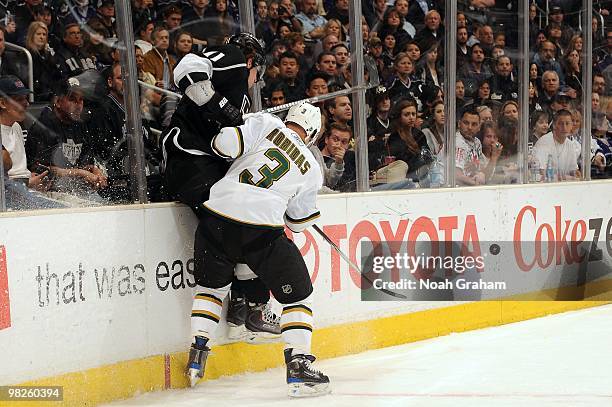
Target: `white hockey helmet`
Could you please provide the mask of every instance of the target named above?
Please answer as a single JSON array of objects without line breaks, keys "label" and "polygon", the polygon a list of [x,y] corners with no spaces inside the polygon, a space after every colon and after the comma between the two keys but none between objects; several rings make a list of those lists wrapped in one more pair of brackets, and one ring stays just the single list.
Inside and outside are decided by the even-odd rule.
[{"label": "white hockey helmet", "polygon": [[306,134],[306,138],[305,143],[319,133],[322,125],[320,109],[307,102],[302,102],[290,108],[285,119],[285,122],[291,122],[297,124],[305,130]]}]

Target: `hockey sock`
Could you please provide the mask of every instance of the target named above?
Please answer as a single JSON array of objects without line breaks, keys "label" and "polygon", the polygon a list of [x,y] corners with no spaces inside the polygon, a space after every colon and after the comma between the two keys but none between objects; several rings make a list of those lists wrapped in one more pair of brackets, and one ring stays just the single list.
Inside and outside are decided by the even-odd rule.
[{"label": "hockey sock", "polygon": [[196,287],[196,293],[194,297],[191,316],[191,327],[193,335],[208,338],[212,338],[221,317],[222,306],[223,300],[229,291],[231,284],[226,285],[228,286],[216,289],[203,287],[200,286]]},{"label": "hockey sock", "polygon": [[304,300],[290,304],[284,304],[280,322],[282,337],[286,344],[286,348],[293,348],[292,354],[311,354],[311,344],[313,325],[313,317],[311,308],[312,298],[312,294]]}]

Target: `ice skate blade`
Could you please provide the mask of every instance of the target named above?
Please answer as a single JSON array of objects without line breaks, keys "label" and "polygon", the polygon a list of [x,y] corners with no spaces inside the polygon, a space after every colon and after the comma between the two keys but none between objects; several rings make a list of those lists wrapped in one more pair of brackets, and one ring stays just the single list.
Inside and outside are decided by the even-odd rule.
[{"label": "ice skate blade", "polygon": [[329,383],[319,383],[315,384],[311,383],[288,383],[288,393],[289,397],[295,398],[308,397],[314,397],[326,395],[331,393],[331,388]]},{"label": "ice skate blade", "polygon": [[228,339],[234,341],[244,341],[247,337],[247,332],[246,328],[244,324],[240,325],[236,325],[230,324],[228,322]]},{"label": "ice skate blade", "polygon": [[198,369],[190,368],[187,374],[188,378],[189,376],[189,381],[190,387],[195,387],[202,378],[200,375],[200,370]]},{"label": "ice skate blade", "polygon": [[281,342],[282,339],[280,335],[264,332],[253,332],[246,329],[244,341],[248,344],[255,345],[261,344]]}]

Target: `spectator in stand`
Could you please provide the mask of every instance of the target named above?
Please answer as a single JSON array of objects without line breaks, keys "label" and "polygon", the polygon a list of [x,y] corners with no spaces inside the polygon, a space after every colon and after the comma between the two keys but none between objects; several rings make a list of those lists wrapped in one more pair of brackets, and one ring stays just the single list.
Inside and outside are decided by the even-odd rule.
[{"label": "spectator in stand", "polygon": [[169,42],[169,37],[168,30],[161,26],[155,28],[152,34],[152,38],[155,45],[153,49],[144,55],[144,70],[151,73],[155,78],[157,82],[157,86],[168,90],[171,86],[173,69],[176,63],[173,57],[168,54]]},{"label": "spectator in stand", "polygon": [[403,47],[403,50],[400,52],[404,52],[408,54],[415,65],[417,64],[421,57],[421,50],[418,44],[413,40],[410,40],[412,41],[408,41]]},{"label": "spectator in stand", "polygon": [[[129,163],[125,124],[126,115],[124,107],[124,91],[123,80],[121,76],[121,67],[118,63],[104,70],[108,88],[108,93],[97,110],[93,113],[90,125],[93,131],[93,146],[96,159],[103,165],[108,176],[109,187],[99,192],[102,196],[114,202],[129,202],[131,195],[129,184]],[[155,150],[148,138],[148,131],[143,126],[142,131],[145,150],[145,164],[147,168],[147,175],[155,172],[153,155]]]},{"label": "spectator in stand", "polygon": [[403,29],[403,22],[399,12],[396,8],[392,7],[387,9],[383,18],[383,23],[378,32],[378,37],[384,40],[389,34],[393,35],[396,41],[395,47],[401,50],[402,46],[413,38]]},{"label": "spectator in stand", "polygon": [[432,104],[431,114],[426,122],[425,122],[422,130],[426,137],[430,151],[434,154],[442,164],[445,160],[445,144],[446,146],[444,131],[445,123],[444,100],[438,99]]},{"label": "spectator in stand", "polygon": [[[367,120],[367,128],[368,140],[369,142],[373,141],[386,142],[391,132],[389,115],[391,108],[391,101],[387,89],[383,86],[378,86],[373,90],[369,101],[372,111],[371,115]],[[376,169],[379,167],[373,168],[370,164],[371,169]],[[382,167],[382,162],[379,163]]]},{"label": "spectator in stand", "polygon": [[437,6],[436,1],[432,0],[415,0],[411,2],[407,16],[407,20],[413,23],[417,32],[417,33],[424,28],[425,15],[432,10],[435,10]]},{"label": "spectator in stand", "polygon": [[5,178],[5,188],[7,205],[8,209],[21,210],[43,208],[54,208],[64,206],[48,199],[34,190],[45,191],[48,187],[49,168],[36,167],[39,173],[29,171],[27,167],[27,160],[22,130],[19,123],[25,119],[28,102],[29,89],[15,76],[1,76],[0,81],[0,136],[2,140],[4,170],[9,178]]},{"label": "spectator in stand", "polygon": [[25,0],[24,3],[16,7],[14,15],[15,17],[15,23],[16,27],[15,38],[18,44],[22,45],[25,44],[25,37],[28,29],[30,25],[35,19],[35,13],[34,11],[37,6],[41,5],[42,0]]},{"label": "spectator in stand", "polygon": [[467,45],[468,36],[468,32],[466,27],[459,27],[458,25],[457,32],[457,66],[462,66],[466,64],[469,60],[469,49]]},{"label": "spectator in stand", "polygon": [[168,52],[173,53],[174,51],[174,45],[176,40],[176,36],[181,27],[182,19],[182,10],[178,7],[174,5],[170,5],[164,10],[163,15],[164,18],[163,25],[167,30],[169,34],[169,44]]},{"label": "spectator in stand", "polygon": [[266,20],[260,21],[256,24],[255,29],[255,33],[258,38],[262,39],[266,45],[268,52],[274,40],[277,36],[276,35],[280,21],[280,17],[278,12],[279,8],[279,2],[276,0],[271,0],[268,5],[268,17]]},{"label": "spectator in stand", "polygon": [[463,80],[459,77],[456,81],[456,104],[457,112],[460,112],[463,108],[468,102],[471,102],[471,100],[466,100],[465,95],[465,88]]},{"label": "spectator in stand", "polygon": [[[207,13],[209,5],[209,0],[190,0],[190,6],[184,8],[182,16],[182,29],[188,31],[193,37],[194,44],[199,45],[206,45],[210,32],[207,20]],[[267,4],[266,6],[266,15],[267,13]],[[258,1],[258,5],[262,2]]]},{"label": "spectator in stand", "polygon": [[394,6],[397,10],[403,22],[402,28],[408,33],[411,38],[414,38],[416,34],[416,29],[412,23],[408,20],[409,2],[408,0],[396,0]]},{"label": "spectator in stand", "polygon": [[323,72],[318,72],[316,71],[310,74],[308,79],[305,93],[308,98],[311,98],[330,93],[329,92],[328,85],[329,75]]},{"label": "spectator in stand", "polygon": [[95,6],[97,6],[96,1],[98,0],[77,0],[79,1],[74,1],[70,4],[64,3],[64,7],[60,8],[61,20],[73,20],[77,21],[81,25],[83,25],[92,18],[96,16]]},{"label": "spectator in stand", "polygon": [[559,29],[558,40],[559,40],[559,44],[564,50],[568,45],[571,39],[574,34],[574,31],[571,26],[570,26],[564,22],[564,15],[562,7],[556,6],[552,6],[549,10],[549,25],[544,29],[548,31],[549,27],[553,25]]},{"label": "spectator in stand", "polygon": [[321,169],[324,181],[322,190],[319,192],[328,193],[335,189],[347,191],[355,188],[354,181],[356,177],[354,153],[349,150],[349,145],[352,138],[352,133],[351,128],[343,124],[337,123],[332,123],[328,127],[323,136],[321,150],[315,145],[309,147]]},{"label": "spectator in stand", "polygon": [[302,0],[301,7],[302,11],[295,16],[300,22],[302,26],[302,34],[306,37],[313,39],[321,39],[325,34],[325,26],[327,22],[326,18],[317,13],[317,0]]},{"label": "spectator in stand", "polygon": [[392,78],[388,87],[389,91],[389,95],[393,103],[404,97],[409,97],[416,98],[416,96],[419,92],[419,86],[423,83],[413,78],[414,69],[414,65],[410,57],[405,53],[399,53],[395,58],[394,68],[395,74]]},{"label": "spectator in stand", "polygon": [[389,6],[385,0],[373,0],[373,13],[375,20],[371,22],[370,26],[373,32],[378,32],[383,23],[383,19],[386,11]]},{"label": "spectator in stand", "polygon": [[489,25],[482,25],[478,27],[475,33],[475,37],[476,41],[480,44],[484,51],[486,57],[491,57],[492,49],[494,45],[494,37],[493,28]]},{"label": "spectator in stand", "polygon": [[444,28],[441,22],[441,17],[439,12],[435,10],[430,10],[424,17],[425,26],[423,29],[418,31],[414,39],[421,50],[425,50],[429,49],[437,43],[439,43],[444,40]]},{"label": "spectator in stand", "polygon": [[304,94],[305,89],[302,81],[297,79],[300,68],[298,57],[292,52],[288,51],[280,56],[279,78],[284,82],[288,89],[287,98],[287,102],[293,102],[304,98],[305,92]]},{"label": "spectator in stand", "polygon": [[456,135],[455,170],[456,183],[460,186],[479,185],[485,184],[492,175],[503,146],[495,144],[487,164],[483,164],[487,161],[482,151],[482,145],[480,141],[476,136],[480,130],[481,125],[478,113],[472,109],[465,109],[463,112],[459,122],[459,128]]},{"label": "spectator in stand", "polygon": [[479,116],[481,124],[487,122],[494,122],[493,111],[491,107],[484,105],[480,105],[472,104],[471,103],[470,108],[474,106],[476,111]]},{"label": "spectator in stand", "polygon": [[292,33],[291,26],[283,21],[281,21],[278,26],[275,38],[278,39],[287,41],[286,40],[287,36],[291,33]]},{"label": "spectator in stand", "polygon": [[438,44],[436,43],[422,55],[423,56],[417,65],[417,76],[422,83],[431,83],[437,86],[442,86],[443,80],[443,72],[438,62],[439,50]]},{"label": "spectator in stand", "polygon": [[192,50],[194,43],[192,35],[188,32],[179,30],[175,37],[175,42],[173,47],[174,51],[172,55],[175,59],[177,64],[187,54],[192,52]]},{"label": "spectator in stand", "polygon": [[335,78],[338,74],[337,64],[336,59],[334,54],[330,52],[322,52],[318,57],[317,61],[315,64],[315,69],[319,71],[323,72],[330,76],[330,79]]},{"label": "spectator in stand", "polygon": [[73,20],[66,23],[63,32],[63,42],[57,52],[56,57],[60,74],[64,77],[73,76],[79,74],[88,69],[95,69],[96,67],[93,60],[82,52],[83,42],[83,38],[81,29],[78,23]]},{"label": "spectator in stand", "polygon": [[31,53],[33,62],[34,92],[36,101],[50,101],[53,91],[52,87],[60,78],[60,74],[56,66],[54,55],[51,51],[47,40],[48,30],[46,25],[41,22],[35,21],[31,23],[26,36],[26,47]]},{"label": "spectator in stand", "polygon": [[346,66],[350,63],[350,54],[347,45],[343,43],[339,43],[332,47],[331,51],[334,55],[336,59],[337,67],[339,72]]},{"label": "spectator in stand", "polygon": [[408,98],[400,101],[393,107],[390,115],[392,131],[387,141],[386,150],[389,156],[393,157],[397,160],[404,161],[408,166],[408,178],[412,178],[414,181],[422,179],[428,174],[428,166],[431,162],[431,153],[428,146],[427,139],[423,132],[416,127],[417,113],[417,103],[415,99]]},{"label": "spectator in stand", "polygon": [[155,26],[152,20],[144,20],[137,26],[134,32],[137,37],[135,41],[135,45],[141,48],[144,54],[145,54],[153,49],[153,45],[152,34]]},{"label": "spectator in stand", "polygon": [[331,52],[331,49],[336,45],[340,43],[338,37],[332,34],[329,34],[324,37],[321,43],[322,45],[322,51],[325,52]]},{"label": "spectator in stand", "polygon": [[115,19],[115,9],[114,0],[98,0],[97,11],[96,16],[88,20],[88,25],[92,26],[95,25],[100,25],[103,29],[103,37],[107,39],[112,38],[117,38],[116,24]]},{"label": "spectator in stand", "polygon": [[157,18],[157,13],[154,4],[154,0],[132,0],[132,17],[137,26],[141,24],[146,21],[155,21]]},{"label": "spectator in stand", "polygon": [[256,2],[256,6],[255,23],[256,25],[263,21],[266,21],[268,17],[268,5],[266,1],[264,0],[259,0]]},{"label": "spectator in stand", "polygon": [[228,10],[227,0],[213,0],[212,3],[213,7],[210,11],[211,20],[210,21],[210,27],[211,33],[208,37],[208,45],[220,45],[224,43],[226,39],[236,31],[234,20]]},{"label": "spectator in stand", "polygon": [[550,109],[550,107],[554,97],[556,96],[560,89],[560,82],[559,77],[555,71],[550,70],[544,72],[542,76],[542,90],[539,94],[539,98],[538,102],[544,110]]},{"label": "spectator in stand", "polygon": [[531,155],[534,144],[545,134],[549,132],[550,121],[550,117],[548,113],[543,111],[535,111],[530,117],[530,133],[528,143],[528,151]]},{"label": "spectator in stand", "polygon": [[504,102],[508,100],[518,100],[518,86],[513,75],[513,65],[510,57],[504,55],[496,59],[495,66],[495,74],[491,80],[491,99],[501,102]]},{"label": "spectator in stand", "polygon": [[493,75],[488,65],[484,64],[485,56],[484,50],[480,44],[474,44],[470,51],[470,62],[459,69],[458,77],[462,79],[465,87],[465,92],[468,97],[475,97],[477,92],[478,86],[481,83],[486,79],[488,79]]},{"label": "spectator in stand", "polygon": [[[270,84],[268,91],[268,104],[267,102],[268,107],[274,107],[286,104],[287,102],[286,96],[287,92],[287,87],[283,82],[279,81],[275,81]],[[280,112],[277,114],[279,117],[284,114],[284,112]]]},{"label": "spectator in stand", "polygon": [[342,26],[348,26],[349,20],[349,0],[334,0],[334,7],[328,11],[326,18],[329,20],[336,19],[340,22]]},{"label": "spectator in stand", "polygon": [[[159,115],[159,108],[161,101],[161,94],[151,89],[142,87],[140,88],[141,96],[141,104],[140,104],[143,120],[144,120],[150,123],[158,121]],[[156,82],[155,78],[151,73],[144,71],[143,64],[144,66],[144,52],[137,46],[135,46],[135,54],[138,79],[150,85],[154,86]]]},{"label": "spectator in stand", "polygon": [[474,103],[476,106],[488,104],[488,102],[490,99],[491,92],[490,79],[484,79],[478,86],[478,90],[475,98],[474,99]]},{"label": "spectator in stand", "polygon": [[301,33],[295,32],[290,32],[286,37],[287,46],[289,51],[293,52],[298,58],[298,62],[300,67],[299,77],[302,78],[306,75],[310,68],[305,55],[305,51],[306,47],[305,45],[304,38]]},{"label": "spectator in stand", "polygon": [[324,37],[330,35],[334,35],[338,42],[344,42],[348,39],[346,33],[344,30],[342,25],[338,19],[332,18],[333,19],[328,19],[328,21],[324,27]]},{"label": "spectator in stand", "polygon": [[518,104],[516,101],[512,100],[507,100],[509,101],[504,102],[500,110],[502,117],[509,118],[511,118],[517,121],[519,120],[519,113]]},{"label": "spectator in stand", "polygon": [[295,6],[291,0],[280,0],[278,12],[279,12],[279,16],[282,21],[289,26],[290,30],[294,32],[301,32],[302,30],[301,24],[295,16]]},{"label": "spectator in stand", "polygon": [[347,96],[338,96],[333,99],[326,100],[324,104],[324,109],[328,119],[327,123],[340,123],[346,125],[350,127],[350,123],[352,119],[352,110],[350,98]]},{"label": "spectator in stand", "polygon": [[574,98],[581,98],[582,92],[582,69],[580,60],[580,56],[577,50],[573,50],[563,56],[562,61],[562,65],[564,73],[566,87],[565,92],[569,94]]},{"label": "spectator in stand", "polygon": [[551,21],[545,30],[547,39],[555,45],[555,59],[559,60],[563,57],[564,53],[563,53],[565,48],[560,43],[562,34],[560,25]]},{"label": "spectator in stand", "polygon": [[372,59],[375,62],[379,78],[383,78],[386,72],[390,67],[387,67],[384,60],[382,56],[383,48],[382,40],[377,37],[372,37],[368,42],[368,50],[367,55],[369,55]]},{"label": "spectator in stand", "polygon": [[535,55],[533,59],[533,63],[537,65],[540,72],[548,71],[552,71],[556,72],[561,83],[563,83],[564,79],[562,69],[558,61],[555,60],[555,56],[556,48],[552,42],[547,40],[542,43],[539,52]]},{"label": "spectator in stand", "polygon": [[15,63],[16,58],[12,55],[9,56],[6,50],[5,40],[6,30],[2,27],[0,27],[0,75],[13,75],[19,77],[18,73],[18,69]]},{"label": "spectator in stand", "polygon": [[92,59],[95,64],[97,69],[101,70],[113,63],[113,59],[112,55],[113,49],[109,45],[109,41],[104,37],[105,33],[105,29],[99,21],[93,21],[90,26],[84,26],[83,40],[84,44],[81,50],[83,54]]},{"label": "spectator in stand", "polygon": [[536,143],[534,147],[533,153],[539,162],[542,179],[545,179],[548,161],[551,160],[554,174],[552,181],[554,182],[558,181],[575,180],[580,178],[580,172],[578,168],[578,152],[574,147],[574,143],[566,138],[571,134],[573,126],[572,116],[570,111],[564,109],[559,111],[554,115],[552,131],[541,137]]},{"label": "spectator in stand", "polygon": [[42,112],[40,117],[29,130],[26,146],[27,155],[30,168],[38,163],[50,167],[53,178],[51,190],[68,193],[87,200],[102,203],[106,202],[96,192],[107,187],[107,177],[103,173],[100,168],[95,165],[91,130],[81,117],[83,110],[83,92],[79,79],[74,76],[58,84],[57,99],[52,107],[48,107]]}]

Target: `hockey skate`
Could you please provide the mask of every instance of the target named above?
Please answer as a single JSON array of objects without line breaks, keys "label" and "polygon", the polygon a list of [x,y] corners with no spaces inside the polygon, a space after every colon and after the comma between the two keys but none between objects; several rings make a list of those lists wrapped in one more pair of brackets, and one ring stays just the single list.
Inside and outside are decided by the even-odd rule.
[{"label": "hockey skate", "polygon": [[292,349],[285,349],[285,360],[287,368],[287,373],[288,395],[291,397],[309,397],[329,394],[331,391],[329,380],[327,376],[312,368],[311,364],[316,358],[312,355],[308,355],[300,354],[292,356]]},{"label": "hockey skate", "polygon": [[273,342],[280,340],[281,333],[280,322],[280,316],[275,315],[271,309],[270,304],[266,303],[267,304],[249,304],[245,323],[247,336],[245,340],[249,343],[254,344]]},{"label": "hockey skate", "polygon": [[235,291],[231,291],[227,315],[226,319],[228,324],[228,339],[236,341],[241,341],[245,339],[247,335],[246,334],[245,322],[247,315],[247,304],[244,296],[239,295]]},{"label": "hockey skate", "polygon": [[189,357],[186,369],[186,374],[189,378],[190,382],[190,387],[194,387],[198,382],[199,380],[203,378],[206,364],[207,357],[210,351],[210,348],[206,346],[208,339],[201,337],[196,337],[196,341],[191,346],[189,354]]}]

